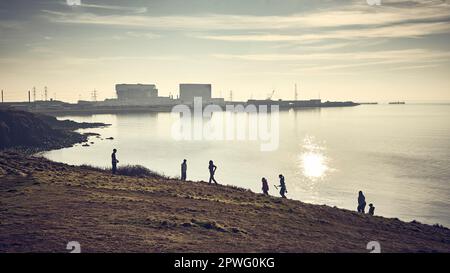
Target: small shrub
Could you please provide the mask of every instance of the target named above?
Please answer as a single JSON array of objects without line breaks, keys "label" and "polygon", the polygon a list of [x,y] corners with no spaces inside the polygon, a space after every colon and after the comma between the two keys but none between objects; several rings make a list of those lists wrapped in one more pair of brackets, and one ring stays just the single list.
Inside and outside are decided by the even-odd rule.
[{"label": "small shrub", "polygon": [[[143,166],[139,165],[127,165],[123,166],[118,166],[116,174],[119,175],[135,177],[141,177],[162,178],[169,179],[169,177],[163,175],[153,171]],[[89,165],[83,165],[79,166],[87,170],[105,172],[111,173],[111,168],[100,167],[96,167]]]},{"label": "small shrub", "polygon": [[122,166],[117,168],[117,174],[126,176],[139,177],[144,177],[163,178],[168,178],[143,166],[139,165],[125,165],[127,166]]}]

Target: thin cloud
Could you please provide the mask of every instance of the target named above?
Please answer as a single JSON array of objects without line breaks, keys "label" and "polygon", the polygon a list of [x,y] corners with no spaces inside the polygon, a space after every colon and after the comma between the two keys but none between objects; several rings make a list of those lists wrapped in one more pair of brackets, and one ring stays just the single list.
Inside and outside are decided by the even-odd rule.
[{"label": "thin cloud", "polygon": [[[334,9],[308,13],[302,13],[280,16],[233,15],[225,14],[207,14],[192,16],[155,16],[133,15],[101,15],[93,13],[56,13],[47,10],[49,20],[62,23],[128,26],[165,29],[198,29],[221,30],[229,30],[300,29],[315,27],[320,28],[326,27],[330,28],[364,26],[379,26],[413,22],[448,22],[450,18],[450,4],[443,1],[427,1],[410,9],[402,6],[383,6],[375,8],[368,5],[354,5],[344,6],[339,10]],[[130,9],[114,6],[89,5],[91,6],[108,8],[112,10]]]},{"label": "thin cloud", "polygon": [[223,59],[233,59],[251,61],[308,61],[315,60],[338,61],[361,60],[375,60],[379,59],[392,60],[407,60],[414,61],[436,59],[450,59],[450,52],[438,51],[423,49],[405,49],[403,50],[395,50],[373,51],[356,52],[334,53],[315,53],[293,54],[217,54],[213,54],[212,57]]},{"label": "thin cloud", "polygon": [[364,28],[344,30],[340,30],[324,31],[310,34],[288,35],[260,34],[225,35],[198,35],[197,38],[223,41],[238,42],[294,42],[305,43],[330,39],[352,40],[373,38],[377,39],[384,38],[417,38],[433,34],[450,33],[450,24],[446,23],[418,23],[416,24],[395,25],[376,28]]},{"label": "thin cloud", "polygon": [[[85,8],[106,10],[117,11],[123,11],[140,14],[141,13],[145,13],[149,10],[145,7],[129,7],[112,5],[108,5],[90,4],[84,3],[82,0],[80,5],[73,6],[76,8],[81,8],[79,7]],[[60,4],[67,6],[68,5],[64,2],[60,2]]]},{"label": "thin cloud", "polygon": [[438,67],[442,65],[441,63],[436,63],[438,64],[419,65],[415,65],[405,66],[390,68],[389,70],[395,71],[408,70],[413,70],[422,69]]}]

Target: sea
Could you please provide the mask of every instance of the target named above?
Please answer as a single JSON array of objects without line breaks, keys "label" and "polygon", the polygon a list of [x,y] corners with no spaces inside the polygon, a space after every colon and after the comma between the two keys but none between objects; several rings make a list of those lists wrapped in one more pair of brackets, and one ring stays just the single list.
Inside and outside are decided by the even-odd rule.
[{"label": "sea", "polygon": [[[126,165],[141,165],[159,173],[174,177],[180,176],[180,165],[185,158],[188,165],[187,180],[198,181],[209,181],[208,162],[212,159],[217,167],[216,179],[220,184],[233,185],[261,193],[261,180],[264,176],[269,182],[271,195],[278,197],[279,173],[285,177],[288,198],[308,203],[332,206],[356,211],[358,191],[363,191],[367,204],[373,203],[376,215],[408,221],[414,220],[429,224],[439,224],[450,227],[450,104],[417,104],[393,105],[384,104],[349,107],[303,109],[267,113],[263,122],[268,122],[267,131],[250,136],[260,124],[253,124],[251,116],[264,114],[260,113],[227,113],[213,112],[210,117],[196,117],[186,118],[179,113],[144,113],[59,116],[58,119],[69,119],[80,122],[100,122],[112,124],[108,127],[77,130],[82,133],[90,132],[101,134],[89,138],[89,146],[76,145],[72,147],[46,152],[44,156],[55,161],[76,165],[84,164],[101,167],[110,167],[112,149],[117,149],[118,167]],[[213,137],[202,134],[209,130],[220,132]],[[234,123],[225,122],[226,114],[233,119]],[[182,126],[188,133],[180,136]],[[243,132],[241,136],[236,138],[237,132]],[[262,148],[270,142],[269,148]]]}]

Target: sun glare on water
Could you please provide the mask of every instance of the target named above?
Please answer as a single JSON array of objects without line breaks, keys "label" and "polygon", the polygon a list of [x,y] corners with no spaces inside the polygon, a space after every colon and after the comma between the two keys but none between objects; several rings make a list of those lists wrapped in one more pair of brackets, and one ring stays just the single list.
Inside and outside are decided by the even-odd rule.
[{"label": "sun glare on water", "polygon": [[301,155],[301,159],[303,171],[303,173],[306,177],[315,178],[319,178],[323,176],[327,170],[327,167],[324,161],[324,156],[320,154],[311,152],[306,152]]},{"label": "sun glare on water", "polygon": [[310,137],[305,137],[303,145],[303,152],[299,156],[299,164],[303,175],[308,178],[313,179],[323,178],[325,176],[329,169],[326,156],[324,154],[324,148],[315,143],[314,144],[314,139]]}]

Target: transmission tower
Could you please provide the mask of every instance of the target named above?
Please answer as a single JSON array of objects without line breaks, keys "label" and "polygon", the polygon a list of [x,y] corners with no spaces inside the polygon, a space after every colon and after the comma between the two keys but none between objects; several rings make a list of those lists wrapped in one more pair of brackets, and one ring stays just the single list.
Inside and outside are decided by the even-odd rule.
[{"label": "transmission tower", "polygon": [[92,101],[96,102],[97,100],[97,91],[94,89],[92,92]]},{"label": "transmission tower", "polygon": [[297,88],[297,84],[295,84],[295,101],[299,100],[298,99],[298,93]]}]

